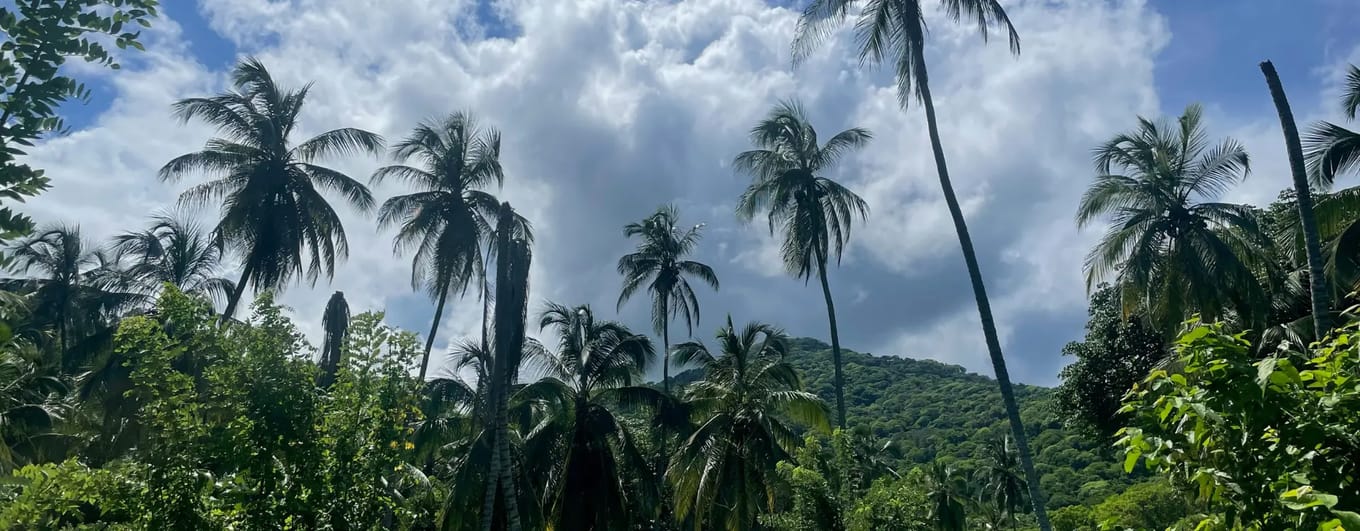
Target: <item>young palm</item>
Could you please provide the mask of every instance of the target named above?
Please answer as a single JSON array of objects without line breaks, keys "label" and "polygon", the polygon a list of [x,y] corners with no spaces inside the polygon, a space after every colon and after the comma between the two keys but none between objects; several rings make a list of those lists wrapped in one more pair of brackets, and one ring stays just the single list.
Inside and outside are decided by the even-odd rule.
[{"label": "young palm", "polygon": [[737,331],[729,317],[726,325],[717,332],[719,348],[715,356],[701,342],[687,342],[676,346],[676,362],[701,366],[705,377],[687,388],[685,396],[697,427],[678,449],[667,474],[667,482],[674,488],[676,517],[682,521],[692,521],[696,529],[722,529],[730,531],[754,529],[759,515],[770,512],[776,486],[776,463],[790,459],[790,453],[801,444],[789,420],[797,421],[825,433],[830,431],[827,408],[816,395],[803,390],[799,375],[784,359],[787,352],[787,338],[779,328],[754,322]]},{"label": "young palm", "polygon": [[656,354],[646,336],[635,334],[617,322],[597,320],[588,305],[572,308],[550,303],[540,318],[540,328],[553,328],[559,339],[555,358],[546,376],[517,393],[515,398],[538,404],[544,413],[535,423],[524,443],[527,463],[543,472],[534,475],[548,478],[543,507],[553,530],[628,529],[632,521],[641,520],[641,515],[628,514],[635,494],[625,489],[625,475],[648,472],[648,466],[628,430],[623,427],[617,412],[618,406],[639,402],[654,403],[656,390],[635,386]]},{"label": "young palm", "polygon": [[319,361],[320,371],[318,382],[321,388],[328,388],[335,382],[342,360],[344,342],[347,335],[351,317],[350,311],[342,291],[336,291],[329,300],[324,310],[322,319],[323,335]]},{"label": "young palm", "polygon": [[209,139],[203,150],[175,158],[160,169],[161,180],[174,181],[193,171],[220,177],[194,186],[181,194],[180,203],[190,205],[221,204],[221,218],[214,231],[228,247],[243,256],[243,270],[222,316],[223,322],[231,318],[247,286],[278,289],[303,276],[312,283],[320,276],[332,277],[336,261],[347,257],[347,242],[340,218],[322,192],[338,193],[353,207],[366,213],[375,203],[367,187],[339,171],[316,164],[322,158],[360,153],[379,154],[384,141],[376,134],[353,128],[332,129],[293,146],[289,140],[298,124],[298,117],[308,94],[308,86],[296,91],[281,89],[258,59],[248,58],[233,69],[234,90],[210,97],[182,99],[174,104],[176,116],[183,121],[199,118],[216,127],[220,136]]},{"label": "young palm", "polygon": [[[625,225],[624,232],[627,237],[641,236],[641,240],[635,251],[620,258],[617,269],[624,278],[623,288],[616,305],[620,308],[638,289],[645,285],[653,300],[652,318],[655,331],[662,336],[663,352],[669,353],[669,322],[678,316],[684,320],[687,333],[692,335],[692,327],[699,322],[700,314],[698,301],[687,277],[694,277],[718,290],[719,282],[712,268],[700,262],[685,259],[698,243],[703,225],[699,224],[683,231],[677,228],[679,213],[675,205],[665,205],[643,220]],[[663,391],[670,393],[668,356],[663,356]]]},{"label": "young palm", "polygon": [[1009,437],[1003,437],[989,442],[985,448],[986,456],[983,468],[977,471],[978,482],[981,486],[981,501],[990,502],[994,508],[1010,522],[1013,530],[1017,525],[1018,513],[1025,504],[1026,481],[1019,469],[1015,450]]},{"label": "young palm", "polygon": [[843,131],[821,144],[801,105],[793,101],[779,103],[749,134],[756,149],[739,154],[733,163],[736,170],[752,177],[753,181],[738,201],[737,215],[748,221],[765,210],[772,236],[777,229],[783,237],[781,252],[783,261],[790,274],[806,281],[814,274],[819,278],[827,308],[831,336],[838,424],[844,429],[846,423],[843,369],[834,305],[827,277],[827,265],[832,256],[839,262],[855,216],[864,221],[868,213],[868,204],[847,188],[823,176],[847,153],[863,146],[872,138],[866,129],[854,128]]},{"label": "young palm", "polygon": [[[922,105],[942,193],[953,222],[973,289],[985,340],[1009,420],[1031,488],[1031,495],[1041,531],[1048,531],[1051,527],[1044,509],[1037,473],[1034,468],[997,333],[979,264],[961,207],[950,179],[930,88],[925,53],[926,29],[923,0],[866,0],[856,22],[856,42],[861,63],[892,63],[897,79],[899,104],[905,109],[913,97]],[[793,45],[795,62],[805,58],[840,25],[845,21],[857,0],[813,0],[801,17]],[[975,25],[986,42],[991,29],[999,27],[1007,36],[1012,54],[1019,54],[1019,37],[998,0],[940,0],[940,4],[955,22],[965,21]]]},{"label": "young palm", "polygon": [[220,265],[223,249],[220,242],[201,230],[196,223],[165,214],[154,215],[149,227],[140,231],[126,232],[114,238],[113,251],[121,258],[131,260],[128,271],[142,291],[151,294],[158,292],[161,286],[167,283],[186,293],[201,295],[213,300],[222,300],[234,291],[234,284],[228,279],[220,276]]},{"label": "young palm", "polygon": [[482,270],[482,245],[488,242],[499,202],[482,188],[502,185],[504,175],[499,161],[500,135],[494,130],[479,130],[470,116],[455,112],[438,123],[421,123],[411,135],[393,148],[393,155],[400,161],[419,160],[419,167],[401,164],[381,168],[371,177],[374,183],[390,178],[402,180],[416,188],[414,193],[394,197],[385,201],[379,211],[379,226],[400,225],[393,247],[398,254],[413,249],[412,282],[414,287],[425,290],[437,303],[419,372],[420,380],[425,377],[431,352],[446,301],[452,293],[462,294]]},{"label": "young palm", "polygon": [[[1336,296],[1345,298],[1360,285],[1360,220],[1360,187],[1350,187],[1328,195],[1318,202],[1316,210],[1320,239],[1327,242],[1327,262],[1325,268]],[[1345,127],[1327,122],[1321,122],[1313,126],[1305,138],[1307,168],[1312,186],[1322,190],[1331,188],[1337,176],[1360,168],[1360,134]],[[1348,119],[1354,119],[1360,108],[1360,69],[1351,64],[1341,102],[1343,112]]]},{"label": "young palm", "polygon": [[1233,311],[1250,326],[1262,318],[1267,299],[1247,261],[1255,254],[1244,250],[1258,249],[1266,240],[1255,214],[1248,206],[1211,201],[1249,173],[1247,152],[1231,138],[1211,147],[1203,127],[1201,108],[1192,104],[1175,123],[1141,120],[1137,130],[1116,136],[1095,149],[1096,179],[1082,198],[1077,215],[1078,226],[1084,227],[1107,215],[1112,225],[1086,259],[1087,286],[1091,288],[1113,272],[1126,309],[1145,308],[1160,330],[1171,331],[1194,312],[1209,320],[1225,318]]},{"label": "young palm", "polygon": [[951,465],[936,461],[930,463],[925,480],[926,492],[930,505],[930,520],[939,531],[963,531],[967,520],[963,480]]}]

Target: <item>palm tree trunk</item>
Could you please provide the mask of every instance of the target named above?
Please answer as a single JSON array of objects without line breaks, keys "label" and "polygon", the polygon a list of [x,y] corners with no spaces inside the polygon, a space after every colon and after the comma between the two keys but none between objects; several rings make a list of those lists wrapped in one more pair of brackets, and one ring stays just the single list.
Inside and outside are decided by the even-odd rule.
[{"label": "palm tree trunk", "polygon": [[502,465],[498,442],[500,431],[495,423],[500,417],[498,397],[499,391],[498,386],[494,380],[489,389],[492,411],[491,417],[493,424],[491,425],[490,458],[486,480],[486,489],[483,502],[482,513],[482,531],[491,531],[494,518],[495,501],[502,474],[501,469]]},{"label": "palm tree trunk", "polygon": [[253,260],[247,259],[246,263],[241,275],[240,279],[236,285],[229,299],[226,307],[220,319],[220,324],[223,325],[231,319],[238,304],[244,293],[250,274],[253,272],[254,266]]},{"label": "palm tree trunk", "polygon": [[[667,493],[667,484],[663,479],[668,457],[667,442],[667,435],[661,422],[657,424],[656,431],[658,452],[655,467],[655,477],[658,482],[658,488],[661,494],[660,508],[660,514],[654,529],[663,529],[661,523],[667,520],[670,515],[669,497]],[[663,391],[665,395],[670,396],[669,367],[669,313],[662,317],[663,361]],[[662,302],[660,306],[664,313],[668,306],[668,292],[662,291],[660,295]]]},{"label": "palm tree trunk", "polygon": [[1041,531],[1051,531],[1051,526],[1044,506],[1045,501],[1031,455],[1025,430],[1022,422],[999,341],[979,265],[963,214],[949,177],[944,153],[939,134],[934,107],[927,81],[926,66],[923,58],[917,58],[918,85],[927,120],[928,130],[942,190],[955,227],[974,292],[985,340],[1003,400],[1003,404],[1014,436],[1016,440],[1035,514]]},{"label": "palm tree trunk", "polygon": [[1292,112],[1277,72],[1270,61],[1264,61],[1259,65],[1265,77],[1281,122],[1296,195],[1297,206],[1303,231],[1308,265],[1311,296],[1311,307],[1316,338],[1321,340],[1330,330],[1329,299],[1320,247],[1320,240],[1314,212],[1314,204],[1306,174],[1300,138]]},{"label": "palm tree trunk", "polygon": [[500,481],[501,491],[505,501],[508,531],[521,531],[521,525],[517,494],[514,482],[514,463],[510,456],[508,440],[509,436],[507,406],[507,397],[503,393],[500,398],[499,417],[497,426],[500,433],[497,438],[498,452],[501,456],[501,476]]},{"label": "palm tree trunk", "polygon": [[424,352],[421,363],[417,381],[422,384],[424,384],[430,356],[447,298],[448,294],[448,284],[444,283],[439,290],[439,298],[430,332],[427,338]]},{"label": "palm tree trunk", "polygon": [[823,253],[819,252],[817,258],[819,262],[818,267],[818,272],[827,308],[829,321],[833,355],[834,375],[834,384],[838,417],[838,424],[841,429],[845,429],[847,420],[844,396],[844,383],[841,353],[834,304],[826,273],[826,258]]}]

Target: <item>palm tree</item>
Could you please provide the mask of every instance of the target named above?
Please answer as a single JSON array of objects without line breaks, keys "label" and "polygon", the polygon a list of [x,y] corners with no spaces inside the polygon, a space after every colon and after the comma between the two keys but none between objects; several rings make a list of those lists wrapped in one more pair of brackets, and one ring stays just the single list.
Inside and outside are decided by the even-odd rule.
[{"label": "palm tree", "polygon": [[1311,301],[1311,309],[1315,337],[1323,337],[1329,332],[1330,312],[1329,295],[1324,274],[1324,265],[1312,194],[1306,172],[1304,157],[1296,124],[1280,79],[1271,61],[1264,61],[1259,65],[1265,77],[1280,119],[1292,175],[1297,207],[1305,245]]},{"label": "palm tree", "polygon": [[777,462],[788,460],[801,441],[787,420],[799,422],[825,433],[830,431],[827,408],[815,394],[804,391],[798,373],[784,360],[788,348],[786,335],[776,327],[754,322],[737,331],[730,317],[717,334],[719,348],[717,356],[697,340],[678,345],[674,354],[678,363],[699,365],[705,377],[687,388],[684,396],[698,426],[680,445],[667,473],[667,482],[674,488],[676,517],[681,521],[692,520],[695,529],[723,529],[731,531],[753,529],[759,515],[772,511]]},{"label": "palm tree", "polygon": [[[867,0],[856,21],[856,41],[861,63],[881,64],[886,61],[892,61],[897,81],[899,104],[905,109],[913,96],[924,108],[928,131],[942,192],[953,222],[973,289],[985,340],[1011,428],[1016,440],[1031,488],[1031,495],[1041,531],[1049,531],[1051,527],[1044,509],[1042,496],[997,333],[981,271],[963,213],[950,179],[931,94],[925,54],[926,27],[922,0]],[[802,15],[793,44],[795,63],[805,58],[849,16],[850,8],[858,0],[813,0]],[[992,28],[999,27],[1006,33],[1012,54],[1019,54],[1019,38],[999,0],[940,0],[940,4],[955,22],[965,20],[976,25],[985,42]]]},{"label": "palm tree", "polygon": [[64,455],[51,455],[65,445],[52,444],[57,436],[56,427],[78,405],[73,392],[74,382],[62,372],[58,364],[45,359],[41,351],[25,339],[12,336],[7,331],[0,331],[0,474],[10,474],[16,467],[45,460],[61,460]]},{"label": "palm tree", "polygon": [[336,261],[347,257],[347,242],[340,218],[321,192],[339,193],[353,207],[365,213],[375,205],[369,190],[361,183],[336,170],[316,164],[321,158],[361,153],[380,154],[383,144],[381,136],[355,128],[333,129],[292,146],[289,142],[310,87],[290,91],[280,88],[261,62],[249,57],[233,69],[233,90],[210,97],[182,99],[174,104],[175,114],[183,122],[198,118],[217,128],[219,136],[208,140],[203,150],[175,158],[160,169],[160,179],[173,182],[194,171],[221,177],[192,187],[181,193],[180,203],[190,205],[221,204],[221,218],[214,231],[228,247],[243,256],[243,270],[221,318],[225,324],[232,316],[248,284],[257,289],[281,289],[295,279],[305,278],[312,283],[320,276],[332,277]]},{"label": "palm tree", "polygon": [[412,282],[414,287],[424,290],[437,302],[418,377],[424,379],[433,345],[446,301],[452,292],[462,294],[473,279],[483,272],[481,246],[488,242],[499,201],[481,188],[503,184],[503,172],[499,161],[500,135],[494,130],[479,130],[470,116],[462,112],[451,114],[440,122],[421,123],[405,140],[393,147],[393,155],[398,161],[419,160],[420,167],[398,164],[381,168],[371,177],[374,184],[389,178],[401,179],[415,187],[416,192],[391,198],[383,203],[378,216],[380,226],[401,225],[393,246],[397,254],[413,249]]},{"label": "palm tree", "polygon": [[927,495],[930,505],[930,519],[939,531],[961,531],[965,528],[966,516],[962,480],[955,472],[954,467],[936,460],[928,466],[926,480]]},{"label": "palm tree", "polygon": [[1113,223],[1086,260],[1087,285],[1090,289],[1113,272],[1126,310],[1144,308],[1161,331],[1173,330],[1194,311],[1209,320],[1225,318],[1233,309],[1249,325],[1262,318],[1265,295],[1247,262],[1254,254],[1243,250],[1257,249],[1267,241],[1254,212],[1248,206],[1211,201],[1249,173],[1249,155],[1232,138],[1210,147],[1203,125],[1201,107],[1191,104],[1175,124],[1141,119],[1137,130],[1116,136],[1095,149],[1096,178],[1082,199],[1076,218],[1081,228],[1108,214]]},{"label": "palm tree", "polygon": [[[508,202],[502,202],[498,210],[495,237],[495,253],[497,262],[494,351],[490,361],[488,386],[489,402],[492,406],[491,453],[487,470],[486,489],[481,513],[483,531],[490,531],[498,521],[511,531],[518,531],[522,528],[519,501],[515,486],[515,464],[509,451],[508,400],[512,385],[517,378],[525,346],[525,322],[527,315],[528,272],[531,259],[531,253],[526,233],[527,225],[514,211]],[[496,507],[503,508],[498,514]]]},{"label": "palm tree", "polygon": [[323,333],[323,340],[321,349],[319,385],[323,388],[329,388],[335,381],[342,359],[344,343],[350,323],[350,311],[342,291],[336,291],[329,300],[324,310],[322,323]]},{"label": "palm tree", "polygon": [[756,149],[739,154],[734,161],[735,169],[752,177],[753,181],[738,201],[737,215],[747,221],[762,211],[767,211],[771,236],[778,229],[783,236],[782,259],[790,274],[806,281],[814,274],[820,279],[830,325],[838,424],[843,429],[846,425],[843,368],[834,305],[826,273],[829,258],[834,255],[838,265],[855,216],[864,221],[868,213],[868,204],[847,188],[824,176],[846,153],[863,146],[872,138],[868,130],[860,128],[845,129],[819,146],[816,132],[809,122],[801,105],[795,101],[780,102],[749,134]]},{"label": "palm tree", "polygon": [[[1360,282],[1360,221],[1360,188],[1352,187],[1325,196],[1317,205],[1317,221],[1321,239],[1328,241],[1326,252],[1328,260],[1325,268],[1338,297],[1348,296]],[[1329,122],[1320,122],[1312,127],[1305,139],[1307,167],[1312,185],[1322,191],[1331,188],[1337,176],[1360,168],[1360,133]],[[1360,69],[1351,64],[1342,96],[1342,110],[1348,119],[1354,119],[1360,107]]]},{"label": "palm tree", "polygon": [[1010,521],[1013,529],[1017,526],[1018,511],[1025,506],[1024,494],[1026,490],[1026,481],[1019,468],[1010,437],[1004,436],[988,443],[985,448],[984,468],[977,471],[978,481],[982,486],[981,500],[991,503],[1004,517]]},{"label": "palm tree", "polygon": [[154,294],[167,282],[183,292],[205,296],[212,300],[220,300],[234,291],[234,283],[220,276],[220,264],[223,248],[220,241],[201,231],[196,223],[167,214],[159,214],[152,217],[152,223],[144,230],[127,232],[115,237],[112,247],[117,257],[132,259],[128,271],[141,291]]},{"label": "palm tree", "polygon": [[516,396],[541,405],[546,412],[534,425],[524,443],[527,463],[545,469],[542,475],[547,478],[544,507],[553,530],[628,529],[635,516],[629,514],[629,499],[636,497],[625,488],[624,475],[647,474],[646,461],[617,416],[614,404],[643,402],[654,403],[656,390],[634,386],[656,354],[646,336],[635,334],[617,322],[597,320],[588,305],[570,308],[551,302],[540,317],[540,328],[553,328],[559,338],[556,356],[547,376],[523,388]]},{"label": "palm tree", "polygon": [[[678,209],[673,205],[665,205],[643,220],[625,225],[624,232],[627,237],[641,236],[641,240],[635,251],[620,258],[617,271],[624,277],[624,285],[617,304],[618,309],[640,288],[645,284],[653,299],[652,318],[655,331],[662,336],[663,352],[669,353],[669,321],[678,315],[684,320],[688,334],[692,335],[693,326],[700,321],[699,304],[687,277],[692,276],[718,290],[719,282],[712,268],[700,262],[684,259],[699,242],[703,223],[682,231],[676,228],[679,216]],[[663,356],[663,390],[669,394],[669,356]]]}]

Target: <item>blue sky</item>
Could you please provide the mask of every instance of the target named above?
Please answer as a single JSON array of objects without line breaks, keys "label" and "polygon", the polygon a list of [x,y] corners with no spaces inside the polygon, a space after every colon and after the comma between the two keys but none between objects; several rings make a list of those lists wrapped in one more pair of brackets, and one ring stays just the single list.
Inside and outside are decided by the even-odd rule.
[{"label": "blue sky", "polygon": [[[124,70],[91,78],[92,102],[66,107],[73,132],[34,148],[33,159],[55,177],[54,189],[29,205],[37,220],[78,222],[98,240],[141,224],[147,212],[169,207],[186,184],[158,183],[154,172],[171,157],[199,148],[212,132],[200,124],[181,125],[168,114],[173,100],[223,90],[229,67],[241,53],[259,55],[283,84],[315,83],[301,122],[304,133],[355,125],[398,139],[419,120],[465,109],[503,132],[507,185],[500,193],[537,224],[534,299],[591,304],[612,316],[619,283],[613,262],[631,247],[619,228],[670,200],[688,221],[707,223],[698,256],[716,267],[724,285],[719,293],[700,292],[704,315],[695,337],[707,338],[723,316],[780,323],[795,335],[827,337],[820,290],[787,277],[777,263],[777,245],[759,224],[743,225],[732,217],[733,201],[745,185],[728,162],[748,145],[744,133],[780,98],[801,97],[824,137],[850,126],[868,126],[877,138],[831,173],[870,202],[871,219],[856,226],[846,258],[832,276],[844,345],[859,351],[939,359],[990,375],[966,276],[938,189],[918,109],[899,110],[887,75],[861,69],[844,33],[795,71],[789,67],[788,46],[800,2],[747,0],[614,0],[390,1],[377,11],[369,0],[202,0],[166,3],[165,20],[147,33],[148,52],[127,57]],[[1086,314],[1081,262],[1099,230],[1077,231],[1071,219],[1081,190],[1090,178],[1090,147],[1135,124],[1134,115],[1173,115],[1192,102],[1206,103],[1212,134],[1241,140],[1252,153],[1254,174],[1228,197],[1243,202],[1266,202],[1288,184],[1275,114],[1256,63],[1268,57],[1276,63],[1300,120],[1335,119],[1338,111],[1326,95],[1340,67],[1360,60],[1360,4],[1352,0],[1120,0],[1005,0],[1025,44],[1018,59],[937,17],[931,19],[932,80],[951,169],[977,245],[1014,378],[1028,383],[1055,384],[1063,343],[1080,337]],[[342,210],[353,251],[332,282],[289,287],[282,298],[310,334],[331,291],[343,289],[355,309],[384,309],[394,324],[426,333],[433,305],[408,285],[409,261],[390,254],[390,234],[375,230],[370,216]],[[470,299],[455,302],[441,324],[438,346],[476,329],[480,305]],[[624,307],[617,318],[640,330],[648,330],[647,305],[640,301]],[[335,167],[362,179],[387,160],[334,160]],[[380,200],[402,191],[386,185],[374,190]],[[193,213],[209,224],[215,211]]]}]

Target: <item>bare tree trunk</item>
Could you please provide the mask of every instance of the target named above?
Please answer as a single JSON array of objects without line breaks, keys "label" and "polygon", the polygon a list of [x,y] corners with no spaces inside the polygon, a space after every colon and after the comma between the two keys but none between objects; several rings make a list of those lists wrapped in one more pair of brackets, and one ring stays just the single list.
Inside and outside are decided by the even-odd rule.
[{"label": "bare tree trunk", "polygon": [[439,290],[439,298],[430,332],[427,338],[418,376],[418,382],[424,384],[432,348],[440,322],[448,295],[448,284],[444,283]]},{"label": "bare tree trunk", "polygon": [[917,58],[917,81],[927,120],[928,130],[941,186],[959,241],[973,289],[986,343],[1011,429],[1016,440],[1035,514],[1041,531],[1051,531],[1051,526],[1045,508],[1045,498],[1040,487],[1039,477],[1034,466],[1027,439],[998,337],[979,265],[963,214],[950,179],[928,84],[927,70],[923,58]]},{"label": "bare tree trunk", "polygon": [[847,424],[844,391],[843,365],[838,333],[834,304],[826,273],[826,258],[822,253],[818,253],[818,272],[827,308],[832,346],[834,373],[834,383],[839,427],[844,430]]},{"label": "bare tree trunk", "polygon": [[1297,205],[1304,237],[1309,274],[1312,313],[1315,337],[1321,340],[1330,330],[1330,303],[1320,246],[1320,239],[1314,211],[1314,204],[1306,173],[1300,139],[1295,120],[1278,74],[1270,61],[1263,61],[1259,66],[1265,77],[1281,123],[1295,190]]},{"label": "bare tree trunk", "polygon": [[236,285],[229,299],[226,307],[220,319],[220,324],[224,326],[226,322],[230,321],[239,302],[246,288],[250,274],[253,272],[254,266],[253,262],[248,259],[242,272],[240,279]]}]

